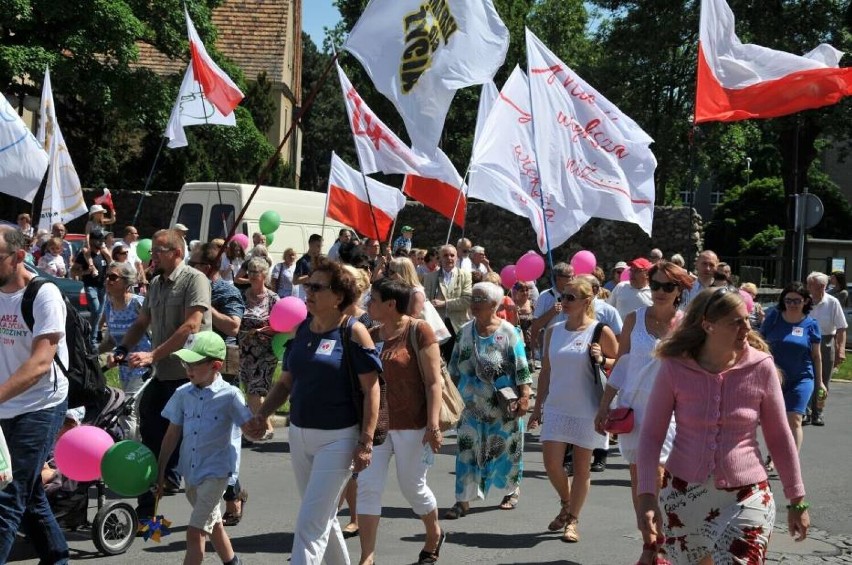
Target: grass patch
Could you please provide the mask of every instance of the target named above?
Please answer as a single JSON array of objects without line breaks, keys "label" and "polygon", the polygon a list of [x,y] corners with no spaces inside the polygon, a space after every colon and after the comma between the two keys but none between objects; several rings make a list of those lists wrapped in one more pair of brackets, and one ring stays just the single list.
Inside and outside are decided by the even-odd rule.
[{"label": "grass patch", "polygon": [[852,359],[849,359],[839,366],[836,372],[832,376],[832,380],[852,381]]}]

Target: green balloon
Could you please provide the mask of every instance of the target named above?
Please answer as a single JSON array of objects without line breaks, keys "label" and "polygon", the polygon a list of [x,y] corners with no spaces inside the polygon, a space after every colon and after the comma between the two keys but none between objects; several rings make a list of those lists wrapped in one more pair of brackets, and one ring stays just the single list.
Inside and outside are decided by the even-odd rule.
[{"label": "green balloon", "polygon": [[259,224],[260,230],[265,236],[274,233],[279,227],[281,220],[280,216],[277,212],[270,210],[262,214],[259,219]]},{"label": "green balloon", "polygon": [[273,336],[271,344],[274,355],[275,353],[276,358],[280,359],[283,357],[285,345],[292,337],[292,333],[279,333]]},{"label": "green balloon", "polygon": [[269,247],[273,242],[275,238],[273,233],[265,233],[264,236],[266,240],[266,246]]},{"label": "green balloon", "polygon": [[113,445],[104,455],[101,462],[101,474],[106,485],[117,494],[126,497],[133,497],[141,495],[156,483],[158,472],[158,461],[150,449],[138,442],[130,440],[124,440]]},{"label": "green balloon", "polygon": [[152,240],[147,238],[138,241],[136,249],[136,253],[140,260],[145,261],[149,261],[151,257]]}]

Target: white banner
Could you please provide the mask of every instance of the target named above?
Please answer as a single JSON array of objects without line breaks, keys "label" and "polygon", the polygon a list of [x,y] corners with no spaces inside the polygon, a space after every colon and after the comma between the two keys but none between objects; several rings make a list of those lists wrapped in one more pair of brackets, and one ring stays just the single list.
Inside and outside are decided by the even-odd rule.
[{"label": "white banner", "polygon": [[481,133],[490,112],[499,96],[499,92],[492,79],[482,85],[478,106],[478,110],[474,136],[474,146],[481,135]]},{"label": "white banner", "polygon": [[541,182],[545,192],[570,208],[581,209],[589,216],[637,223],[649,236],[651,232],[655,196],[654,179],[656,160],[649,147],[653,140],[632,120],[576,74],[527,29],[526,37],[532,113],[535,119],[535,152],[538,157]]},{"label": "white banner", "polygon": [[491,0],[371,0],[353,29],[343,47],[357,57],[371,77],[377,89],[392,101],[402,116],[414,148],[431,157],[437,148],[448,110],[457,89],[490,81],[504,61],[508,47],[509,33],[496,11]]},{"label": "white banner", "polygon": [[193,65],[191,60],[184,76],[177,99],[172,111],[164,136],[169,138],[168,148],[184,147],[188,144],[183,127],[188,126],[209,124],[216,125],[237,126],[234,112],[224,115],[203,95],[201,87],[194,77]]},{"label": "white banner", "polygon": [[541,251],[546,252],[545,224],[549,235],[551,249],[559,246],[580,229],[590,218],[579,209],[569,209],[547,196],[542,207],[542,197],[533,142],[533,128],[528,81],[522,70],[516,67],[505,84],[491,110],[474,147],[468,184],[469,188],[468,196],[478,198],[529,219],[536,234],[536,239]]},{"label": "white banner", "polygon": [[35,197],[48,165],[48,157],[43,148],[29,130],[21,118],[8,102],[5,96],[0,93],[0,192],[31,202]]},{"label": "white banner", "polygon": [[81,185],[57,121],[49,72],[46,68],[43,86],[40,113],[41,118],[37,135],[38,140],[46,149],[49,159],[49,171],[40,215],[36,228],[50,231],[53,223],[60,222],[65,223],[78,217],[87,214],[88,210],[84,199]]}]

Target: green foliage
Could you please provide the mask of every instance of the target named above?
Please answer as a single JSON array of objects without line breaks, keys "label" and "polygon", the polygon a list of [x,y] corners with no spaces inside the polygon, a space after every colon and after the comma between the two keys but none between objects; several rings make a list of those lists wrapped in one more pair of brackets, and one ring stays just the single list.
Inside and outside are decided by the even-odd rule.
[{"label": "green foliage", "polygon": [[775,255],[778,248],[778,244],[777,240],[784,237],[784,230],[776,225],[771,224],[747,240],[741,240],[740,245],[740,253],[743,255],[753,255],[758,256]]},{"label": "green foliage", "polygon": [[274,123],[274,115],[276,106],[272,97],[272,84],[269,80],[265,71],[258,75],[256,81],[250,85],[246,93],[244,105],[249,111],[254,119],[255,124],[260,132],[266,132],[270,130]]},{"label": "green foliage", "polygon": [[741,242],[750,240],[757,234],[761,232],[771,223],[778,223],[778,213],[784,210],[784,189],[780,178],[775,177],[755,180],[745,186],[735,186],[727,191],[721,203],[715,209],[712,217],[705,230],[705,246],[724,256],[739,255]]}]

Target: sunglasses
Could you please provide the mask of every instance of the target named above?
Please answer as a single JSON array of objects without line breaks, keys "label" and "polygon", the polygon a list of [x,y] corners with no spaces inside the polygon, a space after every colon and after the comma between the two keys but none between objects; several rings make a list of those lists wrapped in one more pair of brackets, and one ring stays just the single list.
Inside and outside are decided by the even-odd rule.
[{"label": "sunglasses", "polygon": [[302,285],[306,291],[313,293],[319,292],[325,290],[330,290],[331,286],[326,284],[318,283],[313,283],[309,282]]},{"label": "sunglasses", "polygon": [[158,253],[165,253],[171,251],[175,250],[174,249],[170,247],[160,246],[155,246],[157,247],[152,247],[151,252]]},{"label": "sunglasses", "polygon": [[125,278],[121,276],[113,273],[111,273],[106,276],[107,281],[114,282],[120,280]]},{"label": "sunglasses", "polygon": [[719,301],[721,297],[730,292],[732,292],[731,288],[724,286],[714,291],[711,297],[710,297],[705,305],[702,317],[706,317],[707,313],[713,304]]},{"label": "sunglasses", "polygon": [[650,289],[653,291],[663,290],[666,293],[671,293],[675,291],[678,287],[677,283],[673,282],[667,282],[663,283],[652,279],[649,283]]},{"label": "sunglasses", "polygon": [[112,253],[115,255],[127,255],[129,251],[125,250],[117,250]]},{"label": "sunglasses", "polygon": [[787,305],[801,305],[804,301],[803,299],[799,298],[785,298],[783,302]]},{"label": "sunglasses", "polygon": [[193,363],[189,363],[185,361],[181,361],[181,364],[184,369],[187,370],[194,368],[199,367],[213,360],[214,359],[206,358],[199,361]]},{"label": "sunglasses", "polygon": [[562,301],[569,302],[573,302],[580,299],[580,297],[570,294],[562,294],[561,298],[559,299]]}]

